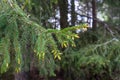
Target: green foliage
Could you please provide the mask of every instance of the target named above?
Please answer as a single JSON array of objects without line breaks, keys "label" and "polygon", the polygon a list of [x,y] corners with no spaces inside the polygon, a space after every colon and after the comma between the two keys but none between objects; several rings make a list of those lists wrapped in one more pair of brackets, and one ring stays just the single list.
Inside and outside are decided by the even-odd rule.
[{"label": "green foliage", "polygon": [[[2,0],[0,4],[2,6],[0,14],[0,22],[1,20],[0,27],[0,39],[0,51],[1,55],[0,56],[3,56],[0,62],[3,62],[0,64],[1,66],[1,73],[6,72],[9,68],[12,62],[9,60],[11,60],[11,56],[14,57],[14,60],[12,60],[14,63],[15,71],[18,72],[25,69],[26,65],[27,64],[28,64],[27,66],[31,65],[30,60],[31,62],[31,60],[30,56],[32,55],[35,60],[34,64],[40,69],[40,73],[44,75],[53,75],[55,67],[56,66],[54,58],[61,60],[61,54],[53,37],[52,38],[52,34],[55,34],[56,38],[58,38],[60,44],[65,44],[67,48],[68,44],[76,45],[74,43],[74,39],[72,38],[78,38],[78,35],[74,33],[73,33],[69,31],[75,30],[79,28],[83,28],[87,26],[82,25],[64,29],[62,30],[57,30],[49,29],[47,30],[39,25],[33,21],[32,22],[29,18],[17,4],[16,1],[10,0],[7,2],[5,2]],[[67,42],[68,43],[63,43],[63,42]],[[52,53],[54,54],[51,54]]]},{"label": "green foliage", "polygon": [[23,10],[28,14],[29,17],[30,15],[30,19],[31,18],[37,22],[39,24],[43,26],[48,28],[49,27],[51,26],[46,26],[45,24],[47,19],[48,20],[52,15],[53,17],[54,12],[53,14],[53,3],[56,4],[57,4],[57,0],[18,0],[18,2],[17,0],[18,4],[21,8]]},{"label": "green foliage", "polygon": [[114,7],[119,7],[120,5],[120,1],[118,0],[115,1],[111,0],[105,0],[107,1],[102,1],[109,5],[113,6]]},{"label": "green foliage", "polygon": [[[120,45],[119,47],[120,41],[118,39],[114,38],[108,41],[103,43],[104,42],[97,44],[90,44],[89,46],[89,44],[84,47],[83,47],[78,51],[76,51],[70,48],[71,49],[68,49],[63,57],[62,62],[62,67],[65,71],[65,79],[66,78],[70,80],[75,79],[81,79],[86,80],[92,78],[92,79],[96,79],[96,77],[102,80],[107,80],[114,77],[115,76],[114,72],[116,71],[120,71],[120,67],[119,69],[120,63]],[[69,75],[69,77],[66,77],[67,76]],[[69,70],[69,74],[68,72]]]}]

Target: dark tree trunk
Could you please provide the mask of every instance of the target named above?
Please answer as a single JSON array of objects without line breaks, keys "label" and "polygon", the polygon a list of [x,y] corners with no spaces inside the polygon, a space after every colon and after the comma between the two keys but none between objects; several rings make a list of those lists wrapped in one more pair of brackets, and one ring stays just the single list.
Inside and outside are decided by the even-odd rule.
[{"label": "dark tree trunk", "polygon": [[96,29],[97,24],[96,15],[96,0],[92,0],[92,11],[93,23],[92,22],[93,31],[97,30]]},{"label": "dark tree trunk", "polygon": [[[58,4],[60,13],[60,28],[63,29],[69,26],[68,21],[68,0],[58,0]],[[55,69],[56,77],[53,77],[51,80],[63,80],[62,77],[63,79],[64,71],[61,69],[57,71]],[[55,42],[56,41],[57,42],[58,41],[54,35]],[[62,49],[60,45],[61,50],[62,51],[64,51],[64,49],[63,47]],[[61,74],[62,72],[62,76]],[[58,46],[59,46],[59,45],[58,44]],[[55,79],[53,79],[53,78],[54,78]]]},{"label": "dark tree trunk", "polygon": [[66,0],[58,0],[59,7],[60,11],[60,25],[61,29],[66,28],[64,27],[68,27],[68,20],[67,22],[68,18],[68,15],[67,17],[68,13],[68,1]]},{"label": "dark tree trunk", "polygon": [[74,4],[75,0],[71,0],[71,26],[75,26],[76,19],[75,6],[75,2]]},{"label": "dark tree trunk", "polygon": [[86,0],[86,4],[87,12],[87,23],[90,24],[91,23],[90,20],[90,13],[89,15],[90,11],[90,4],[89,6],[90,0]]},{"label": "dark tree trunk", "polygon": [[97,24],[96,11],[96,0],[92,0],[92,18],[93,16],[92,29],[94,34],[92,35],[92,39],[93,43],[97,41],[98,39],[96,36],[96,32]]},{"label": "dark tree trunk", "polygon": [[[90,16],[89,15],[89,7],[88,0],[86,0],[86,4],[87,10],[87,16]],[[87,23],[89,23],[89,18],[87,17]]]}]

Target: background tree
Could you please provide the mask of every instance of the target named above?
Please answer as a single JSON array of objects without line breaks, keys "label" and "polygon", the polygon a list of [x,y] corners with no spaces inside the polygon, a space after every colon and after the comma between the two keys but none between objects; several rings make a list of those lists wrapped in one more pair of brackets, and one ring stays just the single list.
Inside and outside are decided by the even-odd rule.
[{"label": "background tree", "polygon": [[68,26],[68,15],[67,17],[68,13],[68,1],[66,0],[58,0],[59,7],[60,11],[60,25],[61,29],[62,29]]}]

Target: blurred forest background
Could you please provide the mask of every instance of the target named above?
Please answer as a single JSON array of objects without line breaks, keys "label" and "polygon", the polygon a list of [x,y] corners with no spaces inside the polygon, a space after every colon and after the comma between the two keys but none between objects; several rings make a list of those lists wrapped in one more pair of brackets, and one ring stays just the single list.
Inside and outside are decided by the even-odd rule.
[{"label": "blurred forest background", "polygon": [[120,0],[0,0],[0,73],[0,80],[120,80],[120,35]]}]

